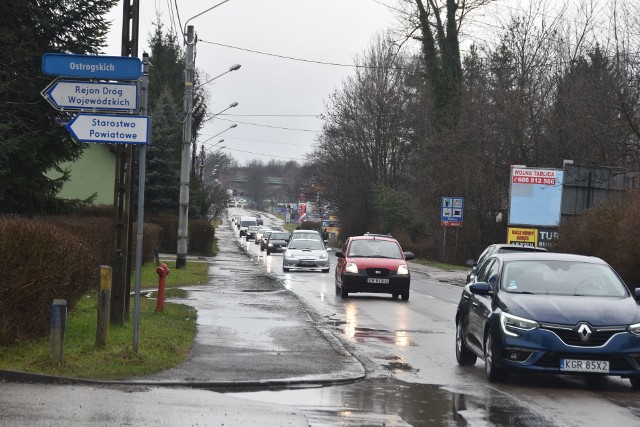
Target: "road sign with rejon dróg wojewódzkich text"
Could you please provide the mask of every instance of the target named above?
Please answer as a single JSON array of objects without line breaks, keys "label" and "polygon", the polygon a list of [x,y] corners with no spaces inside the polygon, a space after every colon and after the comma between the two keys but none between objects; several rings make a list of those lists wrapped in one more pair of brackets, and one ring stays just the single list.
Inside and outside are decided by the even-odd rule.
[{"label": "road sign with rejon dr\u00f3g wojew\u00f3dzkich text", "polygon": [[138,111],[138,84],[134,82],[103,82],[56,79],[42,91],[42,96],[56,109],[62,111],[96,111],[134,113]]}]

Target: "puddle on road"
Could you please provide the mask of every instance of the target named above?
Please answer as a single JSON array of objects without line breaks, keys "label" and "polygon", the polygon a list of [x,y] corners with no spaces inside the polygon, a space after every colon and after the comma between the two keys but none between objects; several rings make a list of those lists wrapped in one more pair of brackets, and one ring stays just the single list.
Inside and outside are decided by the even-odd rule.
[{"label": "puddle on road", "polygon": [[311,426],[360,426],[364,425],[393,426],[432,426],[436,425],[447,426],[501,425],[514,426],[550,426],[550,422],[498,392],[484,388],[456,389],[456,392],[446,390],[439,386],[407,383],[393,379],[373,379],[346,385],[307,389],[230,393],[234,396],[252,400],[296,407],[307,417]]},{"label": "puddle on road", "polygon": [[332,326],[338,331],[347,338],[359,342],[363,342],[369,340],[376,340],[382,342],[396,345],[402,347],[414,346],[415,344],[411,338],[411,334],[418,333],[429,333],[425,331],[402,330],[392,331],[382,329],[378,329],[359,327],[355,326],[353,322],[347,321],[331,321],[327,323]]}]

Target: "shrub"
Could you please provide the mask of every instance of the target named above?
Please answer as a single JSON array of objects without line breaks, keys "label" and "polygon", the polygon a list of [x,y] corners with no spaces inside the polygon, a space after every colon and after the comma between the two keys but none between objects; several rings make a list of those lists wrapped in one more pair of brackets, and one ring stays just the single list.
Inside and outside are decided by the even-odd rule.
[{"label": "shrub", "polygon": [[[38,220],[19,218],[0,217],[0,253],[8,266],[8,273],[0,279],[0,344],[7,344],[14,340],[29,339],[47,335],[52,299],[65,299],[69,308],[73,307],[79,298],[99,284],[99,265],[110,265],[112,242],[112,219],[104,217],[73,216],[57,216]],[[154,224],[145,224],[143,239],[143,262],[152,261],[160,228]],[[135,224],[131,260],[132,270],[135,265]]]},{"label": "shrub", "polygon": [[[188,246],[188,251],[190,254],[211,255],[211,249],[215,233],[215,229],[208,220],[204,219],[189,219]],[[146,221],[159,225],[158,249],[160,252],[171,253],[176,253],[178,237],[178,216],[165,214],[163,215],[152,215]]]},{"label": "shrub", "polygon": [[211,255],[211,250],[214,238],[214,228],[208,220],[204,219],[189,220],[189,230],[188,234],[189,238],[188,249],[189,253],[204,255]]},{"label": "shrub", "polygon": [[637,267],[637,261],[640,257],[640,218],[638,214],[640,210],[640,193],[630,192],[624,197],[604,203],[599,204],[582,215],[564,220],[559,229],[559,238],[554,246],[555,251],[579,254],[599,257],[606,261],[618,272],[632,290],[640,284],[640,271]]},{"label": "shrub", "polygon": [[29,339],[46,335],[49,329],[51,306],[54,299],[65,299],[70,309],[86,292],[97,284],[99,263],[92,248],[82,238],[65,228],[47,221],[1,217],[0,222],[0,254],[7,268],[0,281],[0,344],[5,345],[17,340]]}]

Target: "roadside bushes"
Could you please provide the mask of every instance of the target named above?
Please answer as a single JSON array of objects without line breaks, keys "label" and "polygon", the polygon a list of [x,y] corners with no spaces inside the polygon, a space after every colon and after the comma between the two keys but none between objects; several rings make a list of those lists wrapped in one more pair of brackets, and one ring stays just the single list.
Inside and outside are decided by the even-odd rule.
[{"label": "roadside bushes", "polygon": [[[190,254],[207,255],[211,255],[211,250],[215,233],[215,229],[207,219],[189,219],[188,224],[189,228],[188,235],[188,250]],[[174,215],[152,215],[146,221],[159,225],[158,249],[160,252],[171,253],[176,253],[178,236],[178,217]]]},{"label": "roadside bushes", "polygon": [[69,307],[73,307],[78,300],[97,283],[97,270],[98,258],[86,240],[63,227],[43,220],[31,220],[20,218],[8,218],[0,217],[0,256],[4,261],[5,271],[0,277],[0,345],[5,345],[17,340],[29,339],[45,335],[49,328],[51,306],[53,299],[66,299]]},{"label": "roadside bushes", "polygon": [[[104,217],[71,215],[50,217],[45,219],[29,219],[17,217],[0,217],[0,253],[6,270],[0,277],[0,345],[6,345],[17,340],[26,340],[44,336],[49,332],[49,323],[53,299],[65,299],[69,308],[73,307],[80,298],[99,285],[99,265],[110,265],[112,241],[112,219]],[[156,224],[145,224],[143,240],[143,261],[153,261],[159,230]],[[131,255],[133,265],[135,261],[135,247]]]},{"label": "roadside bushes", "polygon": [[640,196],[640,192],[629,192],[623,197],[600,204],[579,216],[563,220],[559,229],[559,238],[554,247],[554,251],[580,254],[600,257],[610,264],[621,276],[632,290],[640,285],[640,270],[637,265],[640,255]]}]

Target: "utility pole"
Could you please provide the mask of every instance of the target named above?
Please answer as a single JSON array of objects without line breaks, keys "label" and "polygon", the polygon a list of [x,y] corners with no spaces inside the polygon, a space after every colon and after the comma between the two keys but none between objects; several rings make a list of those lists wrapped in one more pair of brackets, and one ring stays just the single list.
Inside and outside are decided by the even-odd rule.
[{"label": "utility pole", "polygon": [[186,58],[184,96],[184,109],[185,117],[183,125],[183,139],[181,161],[181,171],[180,190],[178,234],[176,268],[181,268],[186,267],[188,232],[189,183],[190,179],[192,126],[193,83],[194,69],[194,30],[193,26],[188,26],[186,36]]},{"label": "utility pole", "polygon": [[[112,324],[122,325],[128,317],[130,280],[131,271],[130,264],[131,235],[133,218],[131,213],[133,202],[133,146],[123,147],[119,144],[114,145],[116,152],[116,166],[114,192],[113,237],[111,260],[112,274],[112,292],[111,297],[110,320]],[[123,0],[123,12],[121,56],[138,57],[139,0]]]}]

